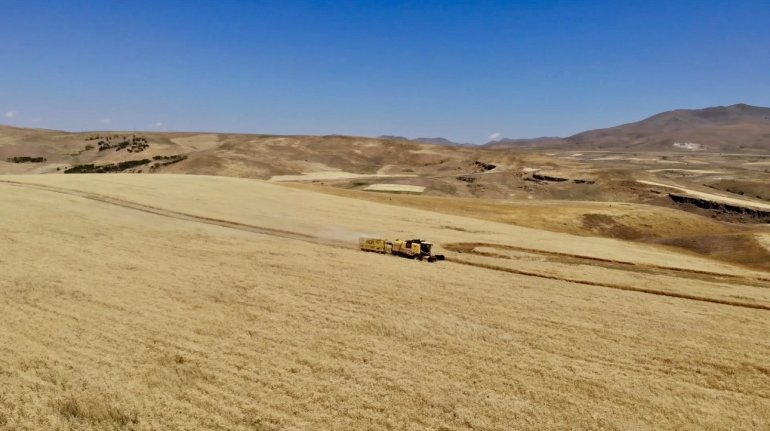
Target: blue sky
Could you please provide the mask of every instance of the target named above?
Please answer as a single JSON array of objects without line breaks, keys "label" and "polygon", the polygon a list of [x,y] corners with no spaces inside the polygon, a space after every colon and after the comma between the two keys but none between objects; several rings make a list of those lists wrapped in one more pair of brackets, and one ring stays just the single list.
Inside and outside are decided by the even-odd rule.
[{"label": "blue sky", "polygon": [[745,103],[770,107],[770,2],[766,0],[706,1],[325,1],[67,1],[3,0],[0,5],[0,123],[70,130],[120,129],[125,130],[219,131],[291,134],[401,135],[411,137],[443,136],[461,142],[485,143],[493,133],[508,137],[563,136],[584,130],[634,121],[664,110]]}]

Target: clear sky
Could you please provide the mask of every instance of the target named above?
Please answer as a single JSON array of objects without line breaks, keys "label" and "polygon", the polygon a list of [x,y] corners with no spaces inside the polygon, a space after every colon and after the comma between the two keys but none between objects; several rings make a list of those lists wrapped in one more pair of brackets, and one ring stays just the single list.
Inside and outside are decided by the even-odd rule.
[{"label": "clear sky", "polygon": [[217,131],[294,134],[400,135],[410,137],[445,137],[462,142],[482,143],[494,134],[509,137],[562,136],[640,119],[664,110],[745,103],[770,107],[770,0],[697,1],[274,1],[123,0],[105,1],[72,1],[2,0],[0,10],[0,123],[70,130],[120,129],[129,130]]}]

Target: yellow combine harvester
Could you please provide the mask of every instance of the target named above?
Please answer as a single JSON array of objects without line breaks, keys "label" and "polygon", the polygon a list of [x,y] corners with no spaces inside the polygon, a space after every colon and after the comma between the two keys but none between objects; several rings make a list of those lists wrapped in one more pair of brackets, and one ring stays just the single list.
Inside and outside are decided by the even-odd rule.
[{"label": "yellow combine harvester", "polygon": [[383,254],[390,253],[394,255],[417,260],[426,260],[429,262],[434,262],[438,260],[445,260],[444,255],[431,255],[431,249],[433,244],[419,239],[407,240],[403,240],[397,239],[393,241],[388,241],[384,239],[361,237],[359,240],[359,246],[361,250],[370,252],[383,253]]}]

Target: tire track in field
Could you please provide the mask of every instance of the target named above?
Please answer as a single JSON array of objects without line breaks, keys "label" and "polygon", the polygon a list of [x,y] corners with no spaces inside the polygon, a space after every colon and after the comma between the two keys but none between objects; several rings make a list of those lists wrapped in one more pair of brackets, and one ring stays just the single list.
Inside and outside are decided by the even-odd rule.
[{"label": "tire track in field", "polygon": [[514,274],[541,278],[579,284],[649,294],[697,301],[746,308],[770,311],[770,305],[748,303],[737,301],[733,301],[688,294],[622,285],[616,284],[595,282],[586,280],[572,279],[510,268],[488,264],[467,261],[460,259],[447,257],[447,260],[454,263],[510,273]]},{"label": "tire track in field", "polygon": [[586,262],[595,263],[602,267],[613,268],[629,271],[644,271],[650,273],[666,273],[673,276],[710,280],[716,278],[738,280],[757,287],[768,287],[767,283],[770,282],[770,278],[758,277],[750,277],[741,275],[702,270],[632,262],[620,260],[580,255],[514,246],[513,245],[469,242],[470,243],[461,243],[441,244],[445,249],[461,253],[467,253],[485,257],[504,258],[508,259],[508,256],[486,253],[475,249],[479,247],[484,247],[535,254],[543,256],[577,260],[579,262]]},{"label": "tire track in field", "polygon": [[[327,240],[316,236],[290,231],[253,225],[184,213],[143,204],[100,194],[73,189],[7,180],[0,180],[0,182],[13,186],[28,188],[74,196],[131,209],[143,212],[182,220],[202,223],[266,235],[343,248],[350,248],[349,244],[337,241]],[[712,298],[702,296],[621,285],[566,278],[488,264],[477,263],[451,257],[447,257],[448,262],[510,273],[520,275],[619,290],[636,292],[709,303],[770,311],[770,305],[756,304]],[[554,253],[566,257],[573,257],[582,258],[582,256],[574,256],[561,253]],[[609,259],[591,258],[597,261],[615,262]],[[713,274],[721,276],[725,274]]]},{"label": "tire track in field", "polygon": [[78,197],[157,215],[187,221],[197,222],[266,235],[298,240],[318,244],[333,246],[341,248],[351,248],[350,244],[303,233],[260,226],[195,215],[143,204],[110,196],[73,189],[7,180],[0,180],[0,182],[13,186],[36,189]]}]

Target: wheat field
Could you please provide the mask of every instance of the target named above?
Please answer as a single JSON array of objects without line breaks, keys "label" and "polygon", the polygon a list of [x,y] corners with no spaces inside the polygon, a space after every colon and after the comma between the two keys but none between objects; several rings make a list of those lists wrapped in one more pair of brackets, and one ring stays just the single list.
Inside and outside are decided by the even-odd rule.
[{"label": "wheat field", "polygon": [[[0,426],[2,430],[104,430],[207,429],[236,430],[374,429],[491,430],[546,429],[766,429],[770,419],[770,274],[653,246],[608,239],[582,237],[320,193],[255,180],[177,175],[53,175],[0,177]],[[432,264],[361,252],[354,247],[359,233],[396,237],[424,237],[437,243],[450,260]]]}]

